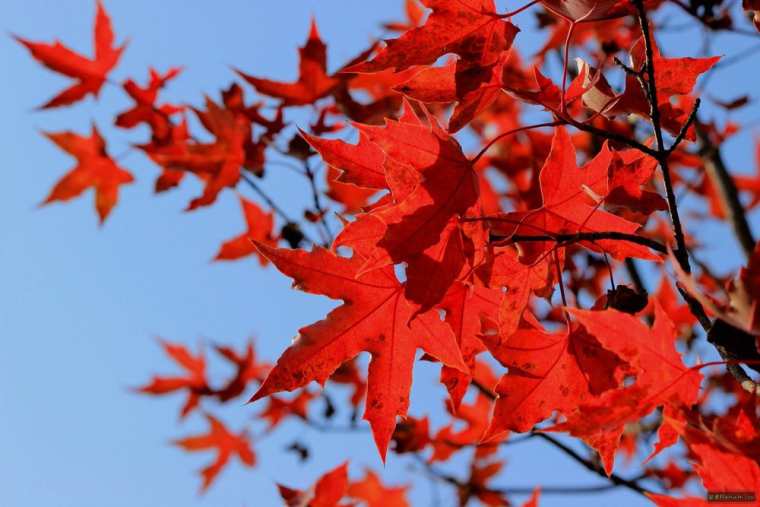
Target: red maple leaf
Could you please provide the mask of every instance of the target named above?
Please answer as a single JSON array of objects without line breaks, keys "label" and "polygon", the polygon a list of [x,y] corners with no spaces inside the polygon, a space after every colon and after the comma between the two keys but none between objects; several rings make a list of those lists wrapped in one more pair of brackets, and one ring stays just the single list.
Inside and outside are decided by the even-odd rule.
[{"label": "red maple leaf", "polygon": [[658,406],[668,405],[679,406],[689,406],[696,403],[702,376],[698,371],[686,367],[675,347],[677,333],[674,325],[660,305],[655,302],[655,325],[650,329],[639,318],[616,310],[594,311],[570,309],[571,315],[581,323],[587,331],[620,357],[627,361],[631,368],[630,374],[636,377],[632,386],[603,393],[601,397],[582,404],[574,414],[569,415],[566,421],[552,427],[552,431],[567,431],[585,441],[599,452],[608,475],[612,472],[615,453],[619,445],[626,424],[637,421],[650,413]]},{"label": "red maple leaf", "polygon": [[428,118],[431,123],[427,126],[413,112],[409,104],[405,106],[406,113],[399,121],[387,120],[383,127],[356,124],[357,128],[382,150],[386,156],[384,166],[387,180],[392,190],[395,203],[377,208],[369,213],[385,225],[385,231],[364,266],[365,270],[377,269],[392,264],[404,262],[436,245],[438,251],[448,239],[443,233],[448,226],[462,216],[479,214],[479,193],[478,176],[456,140],[440,127],[432,116]]},{"label": "red maple leaf", "polygon": [[363,479],[357,481],[351,482],[348,488],[347,495],[353,499],[359,500],[367,507],[409,507],[410,503],[407,499],[406,494],[408,486],[391,487],[384,485],[379,476],[372,470],[367,468]]},{"label": "red maple leaf", "polygon": [[239,434],[231,433],[223,423],[210,414],[206,414],[206,418],[209,425],[208,433],[177,440],[173,443],[188,452],[199,452],[211,450],[216,450],[217,456],[213,462],[201,470],[202,481],[201,492],[205,492],[233,456],[237,456],[245,466],[251,467],[255,466],[256,459],[250,444],[249,437],[245,431]]},{"label": "red maple leaf", "polygon": [[[452,285],[439,305],[446,313],[445,320],[452,327],[464,360],[472,372],[475,367],[475,357],[486,348],[478,337],[482,327],[481,322],[483,318],[494,318],[501,295],[498,291],[482,287],[474,287],[464,283],[458,282]],[[457,369],[444,366],[441,371],[441,383],[445,385],[450,395],[455,411],[459,406],[472,380],[471,373],[464,373]]]},{"label": "red maple leaf", "polygon": [[[575,149],[565,128],[556,128],[550,153],[539,175],[543,205],[531,211],[502,214],[491,218],[492,232],[505,237],[516,235],[534,236],[584,232],[614,232],[633,234],[639,229],[639,225],[600,209],[601,201],[608,193],[608,172],[614,153],[605,145],[597,156],[581,168],[577,167]],[[593,242],[580,242],[584,246],[595,251],[604,251],[619,259],[634,257],[656,260],[660,258],[641,245],[615,240],[600,240]],[[543,254],[554,247],[554,243],[547,241],[524,243],[524,261],[530,263],[536,261]]]},{"label": "red maple leaf", "polygon": [[245,165],[246,156],[244,148],[246,141],[250,139],[251,131],[249,120],[242,115],[221,107],[207,97],[206,102],[206,111],[195,110],[196,115],[206,129],[215,137],[215,142],[203,143],[190,140],[186,137],[180,137],[170,144],[153,144],[141,146],[151,159],[166,170],[192,172],[205,182],[205,187],[202,195],[192,200],[187,209],[191,210],[214,203],[219,193],[225,188],[235,186],[239,180],[241,168]]},{"label": "red maple leaf", "polygon": [[365,260],[359,255],[349,258],[339,257],[321,248],[308,252],[297,250],[275,249],[259,244],[260,251],[285,274],[293,278],[297,287],[305,291],[343,300],[345,304],[328,314],[327,319],[301,329],[295,343],[286,349],[252,401],[282,390],[291,391],[314,380],[323,383],[345,362],[365,350],[372,355],[369,371],[366,408],[364,418],[370,422],[377,446],[383,459],[398,416],[406,416],[415,350],[420,348],[446,365],[467,372],[454,336],[448,326],[441,321],[435,311],[426,312],[410,322],[415,309],[404,296],[404,284],[399,283],[391,268],[358,274]]},{"label": "red maple leaf", "polygon": [[290,488],[282,485],[278,485],[280,494],[285,503],[289,507],[299,507],[303,506],[314,507],[336,507],[346,494],[349,485],[348,480],[347,462],[321,476],[312,487],[305,491]]},{"label": "red maple leaf", "polygon": [[302,390],[297,396],[288,399],[275,396],[269,396],[267,406],[258,417],[267,421],[268,425],[267,431],[270,431],[279,425],[286,417],[296,417],[305,420],[308,414],[308,404],[316,397],[313,393],[307,390]]},{"label": "red maple leaf", "polygon": [[299,49],[300,61],[298,82],[288,83],[255,77],[239,71],[236,72],[261,93],[265,95],[282,99],[284,105],[292,106],[310,104],[332,92],[334,88],[340,84],[340,80],[329,76],[327,72],[327,60],[326,46],[320,37],[315,20],[312,19],[309,36],[305,45]]},{"label": "red maple leaf", "polygon": [[457,132],[472,121],[480,112],[488,108],[502,93],[503,72],[508,57],[506,53],[495,63],[489,66],[469,65],[461,60],[439,67],[424,68],[407,81],[399,85],[395,89],[413,99],[428,103],[457,103],[449,122],[448,128],[450,132]]},{"label": "red maple leaf", "polygon": [[151,382],[137,389],[140,392],[153,395],[163,395],[185,390],[189,393],[181,411],[179,415],[183,418],[197,408],[201,397],[212,394],[213,390],[209,387],[206,375],[206,363],[205,356],[202,352],[194,356],[185,346],[160,340],[161,345],[167,355],[186,372],[183,376],[154,376]]},{"label": "red maple leaf", "polygon": [[123,88],[136,103],[133,107],[117,115],[114,124],[122,128],[131,129],[142,123],[147,123],[150,127],[154,141],[167,141],[170,137],[172,125],[170,117],[184,108],[170,104],[156,105],[160,90],[165,86],[167,82],[173,79],[182,71],[181,67],[171,68],[163,75],[151,67],[149,70],[149,80],[147,86],[142,87],[130,78],[123,83]]},{"label": "red maple leaf", "polygon": [[67,201],[82,194],[87,188],[93,188],[95,192],[95,206],[102,225],[118,201],[118,192],[120,186],[134,181],[133,176],[127,171],[118,166],[109,156],[106,150],[106,143],[93,123],[91,134],[88,138],[69,131],[44,134],[59,147],[77,159],[77,165],[59,181],[55,185],[42,205],[55,201]]},{"label": "red maple leaf", "polygon": [[423,5],[433,10],[422,26],[413,28],[397,39],[386,41],[387,46],[378,52],[373,60],[348,67],[345,72],[373,73],[387,69],[403,70],[413,65],[429,65],[445,54],[456,53],[466,62],[483,66],[493,65],[503,52],[509,48],[518,30],[515,26],[504,20],[496,14],[493,0],[422,0]]},{"label": "red maple leaf", "polygon": [[27,47],[33,57],[49,69],[77,80],[75,84],[64,90],[44,104],[40,108],[52,108],[71,104],[80,100],[90,93],[97,97],[102,86],[106,81],[109,73],[116,65],[126,45],[114,47],[114,35],[110,19],[103,5],[101,0],[96,1],[97,8],[94,27],[94,59],[87,58],[69,49],[58,41],[52,44],[42,43],[36,43],[20,37],[15,37],[17,41]]},{"label": "red maple leaf", "polygon": [[239,353],[231,347],[225,346],[216,346],[216,351],[228,361],[236,367],[236,371],[234,375],[222,388],[215,390],[215,394],[223,403],[235,398],[244,392],[249,382],[254,381],[262,382],[271,367],[268,363],[258,362],[253,345],[253,341],[249,341],[243,354]]},{"label": "red maple leaf", "polygon": [[273,214],[264,212],[259,206],[239,195],[239,199],[247,227],[247,231],[223,243],[214,260],[235,260],[252,255],[256,255],[260,265],[265,266],[267,262],[266,258],[259,253],[255,246],[254,240],[272,246],[276,246],[277,241],[273,236],[274,219]]},{"label": "red maple leaf", "polygon": [[582,328],[576,326],[563,332],[550,334],[542,329],[521,328],[501,343],[497,336],[484,335],[483,339],[491,352],[509,371],[502,378],[496,388],[497,398],[488,437],[500,436],[507,430],[522,432],[527,431],[556,412],[563,414],[571,413],[581,404],[620,384],[626,364],[619,356],[605,348],[597,339]]}]

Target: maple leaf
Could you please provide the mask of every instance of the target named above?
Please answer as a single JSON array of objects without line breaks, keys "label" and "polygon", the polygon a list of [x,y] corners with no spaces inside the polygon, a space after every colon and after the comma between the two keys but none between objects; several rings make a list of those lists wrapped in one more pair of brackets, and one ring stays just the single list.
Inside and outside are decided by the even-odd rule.
[{"label": "maple leaf", "polygon": [[[662,56],[657,45],[653,44],[653,64],[655,71],[655,83],[657,87],[657,99],[663,128],[675,135],[679,132],[693,108],[694,99],[688,96],[694,87],[700,75],[712,68],[721,57],[697,58],[666,58]],[[651,111],[649,101],[637,78],[626,73],[626,89],[615,106],[615,112],[633,113],[649,118]],[[633,69],[637,72],[643,72],[646,62],[645,42],[640,38],[631,49],[630,62]],[[690,140],[696,139],[693,125],[687,132],[685,137]],[[683,100],[679,104],[674,98],[682,95]],[[648,81],[648,73],[642,73],[644,82]]]},{"label": "maple leaf", "polygon": [[[508,72],[504,72],[502,85],[505,90],[522,101],[543,106],[547,110],[559,115],[563,115],[562,108],[562,91],[553,81],[542,74],[538,67],[534,65],[531,77],[526,77],[520,69],[512,69]],[[566,90],[565,99],[566,106],[576,103],[588,92],[594,81],[588,79],[588,68],[582,68]]]},{"label": "maple leaf", "polygon": [[360,373],[356,364],[356,360],[346,362],[342,365],[331,375],[330,380],[335,383],[352,386],[353,391],[350,400],[353,407],[357,407],[366,394],[366,381]]},{"label": "maple leaf", "polygon": [[361,501],[367,507],[408,507],[411,505],[407,499],[406,494],[409,486],[391,487],[385,486],[378,475],[372,470],[368,468],[365,471],[365,477],[359,481],[351,482],[347,491],[347,495],[352,498]]},{"label": "maple leaf", "polygon": [[310,104],[327,95],[339,84],[340,80],[329,76],[326,71],[326,46],[320,37],[315,20],[312,19],[309,36],[305,45],[299,49],[300,60],[298,81],[291,83],[276,81],[255,77],[239,71],[235,71],[259,92],[265,95],[282,99],[284,105],[292,106]]},{"label": "maple leaf", "polygon": [[609,193],[605,201],[609,205],[626,207],[634,213],[646,216],[657,210],[668,210],[667,203],[658,193],[646,188],[651,182],[658,164],[655,159],[636,150],[631,149],[616,152],[609,171]]},{"label": "maple leaf", "polygon": [[134,181],[133,176],[127,171],[118,166],[107,154],[105,141],[94,124],[89,138],[69,131],[43,134],[60,148],[77,159],[77,165],[60,180],[55,185],[42,205],[57,201],[67,201],[82,194],[87,188],[93,188],[95,192],[95,205],[101,224],[105,221],[118,200],[118,192],[121,185],[128,184]]},{"label": "maple leaf", "polygon": [[356,124],[357,128],[386,154],[385,165],[386,181],[403,182],[403,192],[391,186],[395,204],[376,208],[371,214],[385,225],[385,232],[376,244],[377,248],[366,260],[365,270],[377,269],[392,264],[403,262],[435,245],[441,245],[444,230],[461,216],[478,215],[479,195],[478,174],[474,171],[471,161],[466,158],[459,143],[438,125],[433,117],[429,115],[430,125],[425,125],[413,112],[409,103],[404,109],[408,112],[398,121],[388,119],[383,127]]},{"label": "maple leaf", "polygon": [[507,507],[509,503],[501,492],[491,489],[487,486],[488,482],[501,472],[504,464],[498,461],[482,464],[473,459],[470,468],[470,475],[466,483],[457,485],[460,507],[465,507],[471,498],[476,498],[485,505],[489,507]]},{"label": "maple leaf", "polygon": [[573,411],[581,404],[619,385],[626,363],[616,354],[608,350],[593,336],[580,327],[574,327],[563,332],[551,334],[541,329],[520,328],[502,343],[497,336],[483,335],[483,341],[497,360],[510,369],[496,387],[497,398],[490,427],[487,433],[489,439],[499,436],[507,430],[525,432],[551,415],[555,411],[561,414],[567,414]]},{"label": "maple leaf", "polygon": [[[599,208],[601,202],[594,203],[592,196],[602,200],[608,193],[608,172],[614,153],[605,145],[597,156],[581,168],[577,167],[575,149],[565,129],[557,127],[549,155],[539,175],[542,199],[542,207],[526,212],[514,212],[495,216],[490,219],[492,232],[501,236],[523,235],[532,236],[549,234],[607,231],[634,234],[640,226]],[[655,260],[660,258],[643,246],[621,241],[601,240],[593,242],[579,242],[585,247],[595,251],[604,251],[619,259],[634,257]],[[553,242],[538,242],[522,245],[524,262],[532,263],[548,250],[554,247]]]},{"label": "maple leaf", "polygon": [[356,185],[360,187],[376,189],[385,189],[387,185],[383,168],[385,153],[362,132],[359,132],[359,142],[355,145],[347,143],[341,140],[333,140],[320,138],[301,131],[302,136],[320,155],[328,166],[337,169],[340,173],[337,178],[338,182]]},{"label": "maple leaf", "polygon": [[525,264],[521,262],[517,251],[507,247],[498,247],[492,249],[486,260],[477,270],[477,276],[493,289],[499,289],[501,293],[496,321],[499,335],[504,339],[508,338],[519,326],[532,295],[537,292],[542,293],[551,290],[549,265],[546,259],[536,261],[532,264]]},{"label": "maple leaf", "polygon": [[502,94],[502,76],[508,56],[504,55],[497,62],[490,66],[468,65],[461,60],[452,62],[442,67],[424,68],[407,81],[397,86],[396,90],[411,98],[428,103],[434,102],[447,103],[458,102],[449,121],[448,128],[450,132],[457,132],[472,121],[474,117],[487,108]]},{"label": "maple leaf", "polygon": [[304,389],[296,396],[290,399],[273,396],[268,397],[268,405],[258,417],[268,421],[268,426],[267,431],[270,431],[280,424],[284,419],[291,416],[305,420],[308,414],[308,404],[315,398],[314,394]]},{"label": "maple leaf", "polygon": [[677,333],[675,326],[662,307],[655,301],[655,323],[651,329],[638,318],[632,315],[612,309],[600,311],[573,309],[568,310],[575,319],[591,334],[603,343],[607,349],[614,352],[634,367],[637,385],[646,387],[656,393],[659,404],[668,399],[678,405],[690,406],[696,401],[702,375],[686,367],[681,356],[675,348]]},{"label": "maple leaf", "polygon": [[242,394],[250,381],[263,381],[271,366],[267,363],[259,362],[257,360],[252,341],[249,341],[242,355],[232,348],[227,346],[215,346],[217,352],[236,367],[235,375],[221,388],[215,391],[215,395],[223,402],[228,401]]},{"label": "maple leaf", "polygon": [[340,171],[331,166],[327,166],[326,177],[328,190],[325,194],[333,200],[342,204],[344,213],[355,213],[368,205],[368,199],[377,192],[373,189],[363,188],[353,184],[339,181],[341,175]]},{"label": "maple leaf", "polygon": [[[481,332],[481,321],[483,317],[494,316],[501,295],[496,290],[480,287],[473,287],[458,281],[452,285],[439,305],[446,313],[445,320],[449,324],[455,335],[465,363],[469,366],[471,371],[475,368],[475,356],[486,349],[478,337]],[[450,395],[455,411],[459,406],[472,380],[472,376],[457,369],[444,366],[441,371],[441,383],[445,385]]]},{"label": "maple leaf", "polygon": [[387,69],[402,70],[414,65],[429,65],[445,54],[456,53],[466,62],[485,66],[495,63],[503,51],[509,49],[515,36],[519,30],[515,26],[499,17],[495,12],[493,0],[422,0],[423,5],[433,10],[423,25],[410,30],[397,39],[386,41],[386,47],[379,51],[373,60],[348,67],[345,72],[371,73]]},{"label": "maple leaf", "polygon": [[396,454],[415,453],[423,450],[431,442],[429,426],[429,421],[427,417],[419,419],[412,417],[407,417],[396,425],[392,437],[394,444],[393,450]]},{"label": "maple leaf", "polygon": [[277,241],[273,236],[274,219],[273,214],[264,212],[259,206],[239,195],[239,199],[247,227],[247,231],[238,236],[223,243],[214,260],[235,260],[252,255],[256,255],[260,265],[266,266],[267,262],[266,258],[259,254],[253,241],[257,241],[272,246],[276,246]]},{"label": "maple leaf", "polygon": [[[455,429],[461,424],[453,423],[445,426],[438,431],[433,439],[434,452],[429,461],[446,461],[456,452],[474,444],[480,443],[486,432],[493,403],[491,399],[483,395],[479,394],[473,403],[459,405],[455,412],[452,405],[447,406],[450,414],[460,421],[464,422],[465,426],[459,430]],[[497,444],[489,442],[477,447],[477,457],[481,457],[488,452],[482,452],[483,449],[494,453]]]},{"label": "maple leaf", "polygon": [[345,496],[349,486],[348,479],[347,463],[345,463],[328,472],[318,479],[316,483],[307,491],[303,491],[289,488],[278,484],[280,494],[286,505],[290,507],[299,507],[303,506],[314,507],[336,507],[341,500]]},{"label": "maple leaf", "polygon": [[538,503],[540,498],[541,488],[536,486],[533,491],[530,498],[524,503],[522,507],[538,507]]},{"label": "maple leaf", "polygon": [[246,155],[244,147],[251,134],[249,121],[244,116],[223,108],[207,97],[206,101],[206,111],[194,110],[203,125],[216,139],[211,143],[190,142],[187,138],[180,137],[175,142],[165,145],[150,144],[141,147],[153,161],[165,169],[192,172],[205,181],[205,187],[202,195],[192,200],[186,210],[191,210],[212,204],[223,189],[235,186],[239,180],[241,168],[245,165]]},{"label": "maple leaf", "polygon": [[[756,492],[760,486],[760,466],[755,456],[738,446],[734,446],[713,429],[705,426],[700,420],[695,420],[693,414],[683,413],[677,416],[679,420],[673,427],[686,444],[694,461],[694,469],[699,476],[705,489],[709,492]],[[688,506],[693,499],[676,499],[662,496],[658,498],[658,505]],[[693,503],[693,505],[709,505],[702,500],[703,504]]]},{"label": "maple leaf", "polygon": [[46,67],[54,71],[77,80],[75,84],[64,90],[39,108],[43,109],[64,106],[77,102],[89,94],[97,97],[102,86],[106,82],[108,74],[116,65],[126,45],[119,47],[114,46],[114,36],[111,21],[103,5],[101,0],[96,1],[96,14],[94,28],[94,58],[90,59],[73,51],[56,40],[53,44],[36,43],[15,35],[15,39],[29,50],[32,56]]},{"label": "maple leaf", "polygon": [[252,401],[279,391],[291,391],[314,380],[323,384],[337,368],[364,350],[373,355],[369,368],[366,409],[364,417],[370,423],[378,449],[384,460],[390,438],[396,425],[396,417],[406,415],[411,384],[411,371],[416,349],[420,348],[446,365],[467,372],[452,331],[440,319],[435,311],[426,312],[410,322],[414,308],[404,296],[404,285],[398,282],[391,268],[358,275],[364,261],[359,255],[349,258],[339,257],[321,248],[316,248],[311,252],[296,250],[275,249],[259,244],[259,249],[280,271],[293,278],[298,289],[345,301],[344,305],[332,311],[325,320],[301,329],[293,345],[284,352]]},{"label": "maple leaf", "polygon": [[387,30],[399,32],[404,32],[418,26],[423,22],[424,12],[417,0],[405,0],[405,6],[406,22],[394,22],[386,23],[382,26]]},{"label": "maple leaf", "polygon": [[581,405],[576,413],[568,416],[566,421],[548,429],[552,431],[567,431],[585,441],[599,452],[608,475],[612,473],[614,458],[626,423],[637,421],[650,413],[658,406],[666,405],[679,406],[690,406],[696,402],[702,377],[698,371],[687,368],[675,347],[677,333],[674,325],[660,305],[655,302],[655,322],[652,328],[647,327],[639,318],[616,310],[593,311],[574,309],[568,310],[577,321],[609,350],[615,353],[630,365],[636,382],[633,386],[603,393],[600,398]]},{"label": "maple leaf", "polygon": [[[431,116],[429,125],[425,125],[406,102],[403,115],[397,122],[387,122],[385,127],[356,126],[365,134],[368,142],[375,142],[385,154],[384,167],[387,185],[391,192],[354,221],[346,226],[334,243],[334,247],[345,246],[366,251],[366,262],[361,272],[382,268],[390,264],[406,262],[406,297],[418,305],[418,312],[426,312],[442,299],[451,283],[465,275],[469,266],[474,264],[486,240],[484,228],[480,222],[459,223],[460,214],[479,216],[479,177],[463,154],[456,140],[440,128]],[[368,150],[361,142],[357,145],[336,145],[347,153]],[[417,140],[413,147],[408,143]]]},{"label": "maple leaf", "polygon": [[159,340],[162,347],[167,355],[185,371],[185,376],[154,376],[150,383],[137,389],[138,392],[153,395],[164,395],[179,391],[188,390],[187,398],[180,413],[182,419],[197,408],[201,397],[212,394],[213,390],[209,387],[206,375],[206,365],[205,356],[202,352],[194,356],[185,346]]},{"label": "maple leaf", "polygon": [[216,449],[217,455],[213,462],[201,470],[202,481],[201,492],[205,492],[210,486],[224,467],[228,464],[231,457],[237,456],[245,466],[251,467],[255,466],[256,459],[250,444],[249,437],[245,431],[239,434],[231,433],[222,422],[210,414],[206,414],[206,418],[209,425],[209,433],[184,438],[174,441],[174,444],[188,452],[199,452]]},{"label": "maple leaf", "polygon": [[146,87],[141,87],[131,79],[124,82],[122,87],[135,102],[133,107],[117,115],[114,124],[123,128],[130,129],[142,123],[146,123],[150,126],[153,138],[160,141],[169,139],[172,127],[170,116],[183,110],[183,108],[168,104],[156,105],[159,91],[165,86],[167,82],[173,79],[182,71],[181,67],[171,68],[163,75],[151,67],[149,70],[149,81]]}]

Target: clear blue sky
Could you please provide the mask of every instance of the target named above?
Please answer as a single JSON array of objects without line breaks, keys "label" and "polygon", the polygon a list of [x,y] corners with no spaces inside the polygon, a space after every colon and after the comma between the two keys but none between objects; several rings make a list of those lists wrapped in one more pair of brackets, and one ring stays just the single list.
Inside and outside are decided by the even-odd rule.
[{"label": "clear blue sky", "polygon": [[[204,497],[198,497],[196,471],[212,459],[212,455],[185,455],[168,441],[206,427],[197,415],[180,427],[176,418],[181,399],[152,399],[131,394],[127,389],[145,382],[151,374],[172,369],[154,340],[157,335],[196,346],[205,340],[239,344],[256,335],[259,351],[271,361],[286,347],[298,328],[323,316],[331,302],[292,291],[289,280],[252,262],[209,264],[220,242],[238,233],[243,225],[234,196],[227,192],[215,207],[190,214],[180,211],[199,188],[191,186],[156,198],[151,191],[156,169],[137,152],[122,159],[139,181],[124,189],[119,205],[102,229],[98,227],[90,196],[40,210],[36,206],[73,161],[36,132],[40,130],[87,130],[93,118],[110,141],[111,153],[121,153],[140,136],[110,127],[110,119],[129,104],[122,92],[106,86],[98,105],[89,100],[72,108],[47,112],[32,112],[67,82],[45,71],[8,37],[0,39],[0,53],[5,71],[0,87],[3,193],[2,200],[0,321],[4,350],[0,357],[0,505],[18,507],[52,505],[65,507],[252,506],[279,505],[274,481],[303,487],[347,457],[352,460],[351,474],[359,474],[362,465],[381,466],[369,435],[321,435],[290,423],[256,445],[260,466],[252,470],[232,464]],[[216,94],[234,79],[229,64],[253,73],[284,79],[295,78],[297,48],[305,39],[311,14],[316,15],[334,69],[379,32],[379,22],[401,18],[402,1],[362,2],[343,0],[309,0],[196,2],[177,0],[119,2],[106,0],[119,40],[131,40],[114,80],[132,77],[144,82],[148,64],[161,69],[183,64],[187,70],[170,86],[167,98],[201,104],[202,93]],[[58,38],[78,51],[90,52],[94,0],[5,0],[0,7],[4,30],[36,40]],[[598,480],[550,448],[530,443],[509,448],[507,469],[498,485],[598,484]],[[755,66],[737,66],[715,77],[715,94],[726,100],[746,92],[758,76]],[[433,382],[437,369],[423,365],[417,369],[412,413],[439,412],[440,388],[419,387]],[[643,500],[623,490],[587,498],[544,497],[541,505],[641,505]],[[392,484],[415,479],[414,505],[428,505],[429,484],[392,455],[384,473]],[[308,194],[293,192],[290,177],[273,167],[266,184],[296,215]],[[754,170],[749,134],[729,144],[732,169]],[[312,445],[314,459],[303,466],[282,448],[298,436]],[[242,405],[226,407],[221,416],[235,429],[247,421],[256,408]],[[671,51],[693,52],[695,32],[680,32],[663,45]],[[727,269],[737,265],[731,242],[721,242]],[[538,41],[527,28],[518,38],[518,47],[535,47]],[[725,52],[749,45],[748,41],[730,39]]]}]

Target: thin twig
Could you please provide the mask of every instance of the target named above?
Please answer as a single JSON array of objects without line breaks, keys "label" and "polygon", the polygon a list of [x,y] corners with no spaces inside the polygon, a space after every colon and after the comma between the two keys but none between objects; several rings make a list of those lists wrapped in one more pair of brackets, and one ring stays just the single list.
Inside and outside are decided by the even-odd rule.
[{"label": "thin twig", "polygon": [[[252,190],[259,195],[274,212],[283,220],[287,223],[295,224],[298,222],[291,220],[287,213],[278,206],[269,195],[265,193],[257,183],[247,174],[243,172],[241,173],[241,177]],[[315,245],[317,244],[314,240],[307,236],[305,232],[302,231],[304,239]]]},{"label": "thin twig", "polygon": [[492,242],[501,245],[523,242],[552,241],[561,244],[566,244],[587,241],[613,240],[630,242],[644,246],[663,254],[667,253],[667,247],[653,239],[636,235],[613,231],[602,231],[600,232],[586,232],[559,234],[525,235],[512,235],[504,238],[492,237]]},{"label": "thin twig", "polygon": [[668,156],[676,149],[683,140],[687,134],[690,127],[695,121],[698,110],[701,103],[701,99],[697,98],[691,111],[685,123],[681,127],[681,128],[669,149],[667,150]]},{"label": "thin twig", "polygon": [[643,0],[634,0],[643,36],[646,56],[645,69],[648,77],[646,90],[650,105],[650,116],[657,143],[656,157],[662,170],[668,205],[676,243],[675,256],[681,267],[687,274],[691,272],[688,253],[685,242],[685,238],[677,206],[668,159],[668,153],[664,142],[655,77],[654,54],[653,46],[649,24]]},{"label": "thin twig", "polygon": [[[568,446],[553,437],[541,432],[536,432],[537,437],[544,440],[563,452],[568,456],[589,470],[607,478],[605,471],[596,464],[585,458]],[[642,495],[646,495],[649,491],[638,484],[638,479],[625,479],[613,473],[607,477],[609,481],[616,485],[625,487]]]},{"label": "thin twig", "polygon": [[[532,434],[557,448],[562,451],[589,470],[618,486],[625,487],[643,495],[650,492],[637,483],[642,478],[626,479],[615,474],[607,475],[605,471],[592,461],[583,457],[575,451],[556,439],[544,433],[535,431],[530,433]],[[492,400],[497,400],[497,395],[492,390],[480,382],[473,378],[472,383],[481,393]]]},{"label": "thin twig", "polygon": [[328,245],[324,245],[327,247],[332,243],[333,239],[332,233],[326,219],[327,212],[322,205],[319,191],[317,187],[315,175],[308,162],[308,160],[304,160],[303,165],[305,174],[309,182],[311,190],[314,207],[326,235]]},{"label": "thin twig", "polygon": [[699,145],[698,153],[703,161],[705,169],[713,185],[717,191],[724,213],[728,217],[737,238],[747,259],[751,257],[755,247],[755,240],[746,216],[746,212],[740,201],[738,191],[734,181],[724,163],[720,150],[710,140],[704,126],[698,121],[695,126]]}]

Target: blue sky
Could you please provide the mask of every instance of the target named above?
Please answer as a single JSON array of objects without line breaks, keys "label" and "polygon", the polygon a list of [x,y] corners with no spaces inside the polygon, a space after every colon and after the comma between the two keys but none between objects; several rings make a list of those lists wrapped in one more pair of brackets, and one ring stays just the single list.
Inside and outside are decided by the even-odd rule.
[{"label": "blue sky", "polygon": [[[180,426],[176,417],[181,399],[154,399],[133,395],[128,388],[144,383],[152,373],[171,370],[154,339],[159,336],[195,346],[216,341],[239,345],[254,335],[262,355],[273,361],[300,327],[322,317],[332,302],[292,291],[288,279],[251,261],[222,264],[209,263],[220,243],[243,230],[236,198],[227,192],[214,207],[186,215],[182,210],[199,189],[191,185],[156,198],[151,191],[156,168],[135,151],[121,159],[139,181],[123,190],[119,205],[103,227],[98,227],[90,195],[67,204],[36,209],[50,188],[73,162],[37,132],[41,130],[87,130],[94,119],[109,141],[111,153],[121,153],[144,135],[112,128],[109,120],[129,102],[115,87],[106,87],[98,104],[88,100],[72,108],[45,112],[32,111],[67,83],[44,70],[8,37],[0,38],[0,52],[6,73],[0,85],[4,196],[0,208],[4,221],[0,246],[4,290],[0,291],[0,325],[5,345],[0,362],[0,476],[4,477],[0,505],[23,507],[45,505],[87,507],[279,505],[274,481],[305,487],[325,471],[351,457],[351,474],[358,475],[363,465],[381,466],[369,435],[321,435],[291,423],[255,445],[260,460],[257,469],[230,466],[205,496],[198,496],[196,471],[212,459],[211,455],[190,456],[169,445],[169,440],[205,428],[198,415]],[[119,41],[129,38],[129,46],[112,78],[119,81],[130,76],[144,82],[148,64],[161,70],[180,64],[187,69],[170,87],[166,98],[200,105],[203,92],[214,96],[234,79],[230,64],[252,73],[283,79],[295,78],[297,48],[306,36],[310,15],[316,16],[334,69],[379,33],[379,22],[401,18],[402,1],[354,2],[343,0],[311,0],[196,2],[177,0],[119,2],[106,0]],[[0,7],[5,30],[35,40],[57,39],[86,54],[90,52],[94,0],[6,0]],[[498,484],[526,486],[543,476],[546,484],[599,484],[597,479],[543,444],[525,443],[509,449],[507,471]],[[296,216],[308,196],[306,187],[275,167],[264,185]],[[431,386],[437,369],[422,364],[415,373],[418,382],[412,397],[412,413],[438,411],[442,390]],[[754,66],[734,66],[714,78],[714,95],[728,100],[748,91],[747,75],[758,76]],[[415,480],[414,504],[426,505],[431,492],[427,481],[409,473],[408,462],[391,456],[383,473],[392,484]],[[623,490],[584,499],[545,497],[541,505],[642,505],[642,499]],[[750,133],[728,144],[732,169],[754,170]],[[312,445],[314,459],[303,466],[282,449],[297,436]],[[240,404],[220,412],[233,429],[242,426],[256,409]],[[695,32],[680,32],[664,39],[665,48],[691,54]],[[718,250],[729,270],[739,261],[731,242],[720,240]],[[518,36],[518,48],[535,47],[539,40],[527,29]],[[727,54],[752,43],[736,38],[726,38]],[[703,226],[703,238],[722,238],[714,224]]]}]

